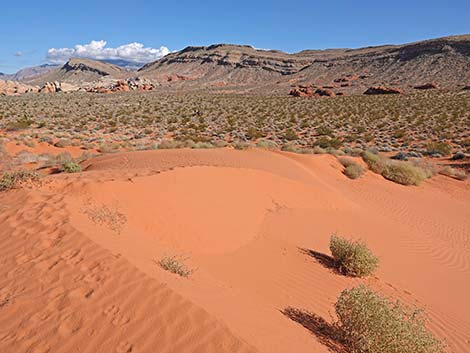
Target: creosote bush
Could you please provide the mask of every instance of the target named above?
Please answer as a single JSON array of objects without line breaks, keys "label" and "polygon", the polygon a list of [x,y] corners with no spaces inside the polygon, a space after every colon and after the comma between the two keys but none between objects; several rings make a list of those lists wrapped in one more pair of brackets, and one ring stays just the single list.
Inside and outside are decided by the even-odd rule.
[{"label": "creosote bush", "polygon": [[338,319],[337,326],[340,339],[351,352],[364,353],[441,353],[444,345],[426,330],[425,319],[420,310],[410,308],[398,302],[392,302],[380,296],[364,286],[360,286],[342,292],[335,305],[335,309]]},{"label": "creosote bush", "polygon": [[165,270],[183,277],[188,277],[192,272],[191,270],[187,269],[183,262],[185,260],[175,256],[165,256],[157,263]]},{"label": "creosote bush", "polygon": [[356,277],[363,277],[372,274],[377,269],[379,262],[378,258],[374,255],[362,241],[351,241],[336,235],[332,235],[330,239],[330,250],[332,255],[339,270],[346,275]]},{"label": "creosote bush", "polygon": [[39,175],[35,172],[29,171],[16,171],[12,172],[4,173],[0,179],[0,191],[5,191],[16,187],[26,182],[34,181],[39,179]]}]

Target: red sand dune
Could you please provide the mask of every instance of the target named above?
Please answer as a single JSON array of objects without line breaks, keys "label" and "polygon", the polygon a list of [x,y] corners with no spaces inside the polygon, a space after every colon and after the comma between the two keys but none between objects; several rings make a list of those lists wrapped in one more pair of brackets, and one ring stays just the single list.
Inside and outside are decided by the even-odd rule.
[{"label": "red sand dune", "polygon": [[[0,272],[0,352],[19,352],[329,352],[328,348],[311,332],[280,312],[287,307],[305,309],[331,322],[334,302],[343,289],[365,282],[381,293],[425,308],[431,319],[429,328],[446,341],[448,352],[468,352],[470,347],[470,207],[470,184],[439,176],[425,182],[419,187],[403,187],[369,172],[359,180],[350,180],[343,175],[341,165],[330,155],[312,156],[256,150],[174,150],[135,152],[102,156],[84,163],[85,173],[48,176],[40,186],[0,194]],[[329,255],[328,242],[332,233],[363,239],[380,258],[381,264],[376,276],[362,280],[340,276],[308,254],[308,249]],[[167,255],[182,255],[193,272],[189,278],[182,278],[161,269],[155,262]],[[101,220],[89,216],[89,211],[101,209],[120,217]]]}]

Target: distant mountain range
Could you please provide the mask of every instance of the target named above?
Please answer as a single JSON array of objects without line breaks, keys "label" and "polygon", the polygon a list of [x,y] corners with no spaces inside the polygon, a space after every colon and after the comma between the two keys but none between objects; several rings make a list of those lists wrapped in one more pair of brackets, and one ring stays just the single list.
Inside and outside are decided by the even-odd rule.
[{"label": "distant mountain range", "polygon": [[35,77],[45,74],[50,71],[54,69],[59,67],[59,65],[45,64],[41,65],[22,69],[17,72],[13,74],[6,74],[0,73],[0,79],[5,80],[20,81],[24,81],[29,79]]},{"label": "distant mountain range", "polygon": [[126,62],[116,61],[112,63],[74,57],[62,66],[44,65],[22,70],[13,75],[0,76],[1,79],[15,80],[34,85],[40,85],[51,81],[64,82],[80,86],[88,85],[103,79],[124,79],[132,77],[140,77],[152,80],[163,86],[172,86],[180,88],[206,88],[241,87],[247,90],[277,92],[285,92],[290,86],[311,84],[331,88],[346,94],[361,92],[367,87],[373,85],[388,85],[406,88],[434,81],[441,87],[456,87],[470,84],[470,35],[461,35],[434,39],[401,45],[389,45],[352,49],[305,50],[298,53],[290,54],[275,50],[261,50],[245,45],[222,44],[200,47],[190,47],[169,54],[155,62],[149,63],[138,69]]}]

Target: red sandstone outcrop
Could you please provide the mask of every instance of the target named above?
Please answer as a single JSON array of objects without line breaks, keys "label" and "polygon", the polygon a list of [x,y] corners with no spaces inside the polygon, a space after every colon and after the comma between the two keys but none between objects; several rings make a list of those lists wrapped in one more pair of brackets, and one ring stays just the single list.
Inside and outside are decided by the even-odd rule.
[{"label": "red sandstone outcrop", "polygon": [[382,86],[375,86],[368,88],[364,93],[364,94],[368,95],[372,95],[391,94],[403,94],[403,92],[402,90],[398,88],[394,88]]}]

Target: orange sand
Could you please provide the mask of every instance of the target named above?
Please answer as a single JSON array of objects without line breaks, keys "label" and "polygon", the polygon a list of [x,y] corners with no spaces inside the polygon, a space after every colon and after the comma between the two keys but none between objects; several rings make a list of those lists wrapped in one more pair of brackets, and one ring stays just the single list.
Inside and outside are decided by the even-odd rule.
[{"label": "orange sand", "polygon": [[[48,176],[40,186],[0,193],[0,352],[270,352],[329,352],[328,348],[310,331],[281,313],[287,307],[305,309],[331,321],[334,303],[341,290],[365,282],[381,293],[425,308],[431,319],[429,328],[447,342],[447,352],[470,352],[470,206],[470,181],[460,182],[439,175],[417,187],[400,186],[369,172],[360,180],[350,180],[343,175],[341,165],[330,155],[313,156],[257,150],[221,150],[174,150],[135,152],[102,156],[82,164],[85,170],[82,174]],[[305,252],[311,250],[327,254],[329,237],[334,233],[363,239],[380,258],[381,264],[376,276],[362,280],[344,277],[325,267]],[[182,255],[193,272],[189,278],[182,278],[161,269],[155,262],[167,255]],[[104,206],[124,218],[126,222],[98,222],[86,213]]]}]

